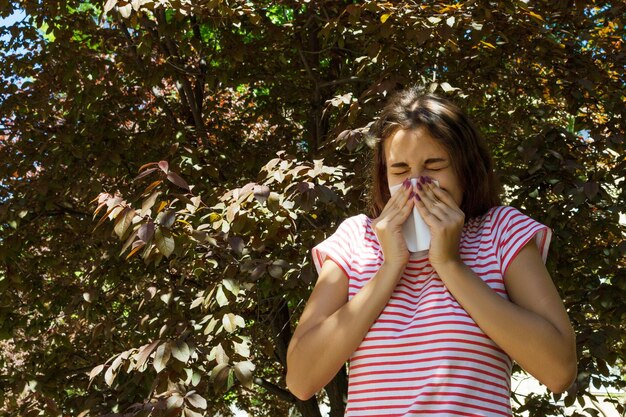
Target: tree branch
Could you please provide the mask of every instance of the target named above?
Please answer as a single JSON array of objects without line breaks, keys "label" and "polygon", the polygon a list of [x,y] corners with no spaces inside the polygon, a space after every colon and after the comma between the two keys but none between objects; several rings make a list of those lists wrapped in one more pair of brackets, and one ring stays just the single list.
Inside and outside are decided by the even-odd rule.
[{"label": "tree branch", "polygon": [[262,387],[273,394],[277,396],[281,399],[288,402],[293,403],[297,401],[296,397],[288,391],[283,389],[272,383],[268,381],[258,377],[254,378],[254,383]]},{"label": "tree branch", "polygon": [[[198,138],[206,137],[206,133],[202,119],[200,109],[197,105],[197,101],[194,94],[193,89],[189,80],[181,71],[176,71],[177,77],[182,86],[182,92],[181,96],[190,110],[193,117],[194,123],[198,132]],[[171,61],[185,72],[184,66],[178,61],[178,54],[176,46],[171,38],[162,33],[159,33],[159,43],[162,35],[165,42],[163,46],[167,56],[167,61]],[[164,9],[160,8],[157,12],[157,19],[160,26],[166,26],[166,21]],[[200,145],[202,145],[202,140],[199,139]]]},{"label": "tree branch", "polygon": [[200,56],[199,67],[200,72],[196,80],[194,88],[196,103],[200,116],[202,117],[204,98],[204,87],[206,82],[207,68],[205,57],[203,44],[199,26],[196,17],[193,15],[191,15],[190,20],[191,20],[194,37],[195,37],[201,46],[200,52]]},{"label": "tree branch", "polygon": [[[164,112],[175,130],[179,130],[179,126],[178,121],[175,116],[169,105],[161,93],[155,86],[150,88],[151,93],[161,102]],[[131,53],[138,68],[143,68],[147,70],[146,66],[140,58],[136,47],[126,24],[120,19],[118,22],[130,47]],[[159,82],[159,87],[163,89],[164,88],[161,82]],[[145,78],[140,77],[143,83],[145,84]]]},{"label": "tree branch", "polygon": [[322,83],[318,84],[320,88],[328,87],[349,83],[368,82],[367,80],[357,77],[352,77],[329,81]]}]

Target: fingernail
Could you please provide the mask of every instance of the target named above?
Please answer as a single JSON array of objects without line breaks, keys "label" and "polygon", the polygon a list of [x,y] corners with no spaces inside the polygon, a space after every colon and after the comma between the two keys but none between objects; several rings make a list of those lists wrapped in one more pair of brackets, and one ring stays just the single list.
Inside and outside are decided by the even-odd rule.
[{"label": "fingernail", "polygon": [[409,198],[413,198],[416,194],[412,191],[411,190],[409,197]]},{"label": "fingernail", "polygon": [[410,180],[406,179],[403,183],[404,188],[409,189],[411,185]]},{"label": "fingernail", "polygon": [[421,201],[421,197],[420,199],[419,195],[416,194],[415,197],[416,201]]},{"label": "fingernail", "polygon": [[418,183],[417,186],[417,187],[420,191],[423,190],[422,184]]},{"label": "fingernail", "polygon": [[432,179],[430,177],[426,177],[427,184],[428,182],[429,184],[432,183]]},{"label": "fingernail", "polygon": [[421,175],[419,179],[422,184],[424,184],[426,181],[426,177],[422,176]]}]

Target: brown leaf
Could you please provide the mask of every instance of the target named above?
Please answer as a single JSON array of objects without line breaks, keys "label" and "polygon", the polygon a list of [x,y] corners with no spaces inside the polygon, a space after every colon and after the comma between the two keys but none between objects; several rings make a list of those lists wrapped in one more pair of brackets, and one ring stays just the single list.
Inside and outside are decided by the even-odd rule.
[{"label": "brown leaf", "polygon": [[150,193],[153,189],[162,183],[162,180],[156,180],[147,187],[146,188],[143,193],[146,194]]},{"label": "brown leaf", "polygon": [[182,396],[178,393],[173,393],[166,401],[166,408],[167,410],[180,409],[183,405],[184,400]]},{"label": "brown leaf", "polygon": [[107,370],[104,377],[105,381],[108,386],[112,386],[113,383],[117,373],[116,374],[116,369],[112,364]]},{"label": "brown leaf", "polygon": [[148,243],[152,238],[154,234],[155,230],[155,225],[152,221],[148,221],[148,222],[144,224],[139,228],[138,232],[138,236],[143,242]]},{"label": "brown leaf", "polygon": [[593,182],[588,182],[584,184],[584,190],[585,194],[589,200],[592,200],[599,191],[599,184],[596,182],[591,181]]},{"label": "brown leaf", "polygon": [[142,172],[133,179],[133,181],[136,181],[147,176],[158,169],[159,168],[151,168],[147,170],[143,172]]},{"label": "brown leaf", "polygon": [[143,165],[139,168],[138,172],[140,172],[144,169],[145,169],[150,166],[157,165],[157,163],[155,162],[149,162],[151,163],[147,163]]},{"label": "brown leaf", "polygon": [[252,388],[252,382],[253,372],[256,366],[252,362],[248,361],[242,361],[235,364],[234,369],[235,374],[238,380],[246,387],[250,389]]},{"label": "brown leaf", "polygon": [[158,347],[156,351],[154,360],[153,365],[157,373],[161,372],[166,366],[170,358],[171,354],[171,348],[169,343],[165,342]]},{"label": "brown leaf", "polygon": [[226,215],[226,220],[230,223],[232,223],[236,215],[239,211],[239,206],[235,204],[232,204],[228,207]]},{"label": "brown leaf", "polygon": [[120,252],[120,256],[129,248],[137,236],[138,232],[139,231],[134,231],[127,239]]},{"label": "brown leaf", "polygon": [[171,171],[167,173],[167,179],[171,182],[178,186],[187,190],[189,190],[190,189],[188,184],[179,175]]},{"label": "brown leaf", "polygon": [[221,344],[216,345],[211,351],[209,356],[214,358],[218,364],[228,364],[230,358],[229,358]]},{"label": "brown leaf", "polygon": [[117,5],[117,0],[107,0],[107,1],[104,6],[104,13],[105,15],[112,9]]},{"label": "brown leaf", "polygon": [[115,209],[119,207],[120,206],[113,206],[103,215],[96,225],[92,231],[93,233],[101,224],[105,223],[104,222]]},{"label": "brown leaf", "polygon": [[253,189],[253,191],[255,199],[256,199],[262,203],[264,203],[267,199],[270,193],[270,189],[268,186],[264,185],[255,185]]},{"label": "brown leaf", "polygon": [[136,357],[136,363],[134,368],[138,370],[145,364],[150,355],[154,350],[160,342],[160,340],[156,340],[151,343],[144,345],[139,351]]},{"label": "brown leaf", "polygon": [[201,409],[206,409],[207,405],[207,401],[201,396],[197,393],[194,392],[187,395],[186,399],[193,407]]},{"label": "brown leaf", "polygon": [[158,161],[158,166],[163,172],[167,174],[169,170],[169,166],[167,161],[160,161],[159,163]]},{"label": "brown leaf", "polygon": [[220,363],[214,367],[211,373],[210,380],[213,383],[218,386],[225,385],[230,369],[228,363]]},{"label": "brown leaf", "polygon": [[184,417],[202,417],[205,415],[189,408],[185,408],[184,411]]},{"label": "brown leaf", "polygon": [[89,375],[90,380],[91,380],[101,373],[104,368],[104,364],[102,364],[97,366],[92,369]]},{"label": "brown leaf", "polygon": [[233,236],[227,239],[230,246],[237,254],[241,254],[245,247],[245,243],[243,239],[241,237],[237,236]]},{"label": "brown leaf", "polygon": [[138,241],[134,243],[140,242],[139,243],[138,245],[133,247],[133,248],[126,257],[125,259],[127,260],[134,255],[145,246],[145,243],[141,242],[142,241]]}]

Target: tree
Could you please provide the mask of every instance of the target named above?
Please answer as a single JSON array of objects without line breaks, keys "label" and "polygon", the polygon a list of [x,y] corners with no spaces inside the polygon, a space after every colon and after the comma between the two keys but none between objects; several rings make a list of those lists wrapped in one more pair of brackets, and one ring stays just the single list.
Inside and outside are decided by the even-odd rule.
[{"label": "tree", "polygon": [[[318,401],[299,402],[284,387],[286,345],[315,278],[308,250],[331,233],[341,219],[366,210],[368,145],[363,133],[387,95],[398,88],[418,82],[457,101],[481,128],[495,155],[508,201],[555,230],[548,266],[565,302],[578,334],[579,380],[564,399],[568,405],[596,386],[624,388],[624,279],[624,225],[618,221],[624,210],[623,112],[624,100],[624,4],[608,2],[495,2],[444,3],[255,2],[109,1],[98,3],[67,1],[4,3],[1,17],[21,7],[27,18],[2,30],[2,134],[0,154],[0,328],[4,340],[0,365],[5,413],[91,415],[112,413],[150,415],[212,415],[234,403],[256,415],[286,415],[294,405],[305,416],[320,415]],[[529,410],[533,416],[562,413],[548,396],[514,397],[519,412]],[[344,370],[319,397],[331,406],[331,415],[342,415],[347,380]]]}]

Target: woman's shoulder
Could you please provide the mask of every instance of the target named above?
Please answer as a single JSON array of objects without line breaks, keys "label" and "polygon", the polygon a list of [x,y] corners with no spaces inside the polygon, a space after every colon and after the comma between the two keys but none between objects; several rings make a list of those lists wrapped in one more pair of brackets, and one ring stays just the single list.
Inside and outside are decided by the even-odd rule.
[{"label": "woman's shoulder", "polygon": [[342,234],[348,233],[353,236],[362,235],[369,226],[371,221],[366,215],[362,214],[358,214],[345,218],[340,222],[338,226],[336,231]]},{"label": "woman's shoulder", "polygon": [[516,208],[512,206],[501,205],[499,206],[494,206],[489,209],[483,214],[472,218],[466,222],[466,228],[467,228],[476,232],[491,233],[508,223],[514,218],[520,216],[527,217]]},{"label": "woman's shoulder", "polygon": [[346,226],[350,227],[350,228],[355,230],[364,231],[371,226],[371,219],[367,215],[363,214],[356,214],[345,219],[342,223]]},{"label": "woman's shoulder", "polygon": [[532,229],[533,230],[539,227],[545,228],[546,226],[523,212],[523,211],[515,207],[503,205],[501,206],[495,206],[489,209],[486,214],[481,217],[480,225],[486,226],[490,233],[503,234],[507,234],[513,231],[523,231]]},{"label": "woman's shoulder", "polygon": [[519,216],[525,216],[520,210],[515,207],[506,205],[492,206],[483,216],[479,216],[480,219],[488,219],[492,220],[501,221],[512,217]]}]

